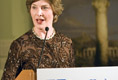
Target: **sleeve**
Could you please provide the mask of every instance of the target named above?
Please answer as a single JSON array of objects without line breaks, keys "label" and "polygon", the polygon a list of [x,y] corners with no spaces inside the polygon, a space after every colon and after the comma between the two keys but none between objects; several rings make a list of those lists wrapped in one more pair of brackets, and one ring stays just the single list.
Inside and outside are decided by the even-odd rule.
[{"label": "sleeve", "polygon": [[20,64],[20,60],[18,55],[20,52],[21,47],[20,46],[18,42],[17,41],[13,41],[13,42],[10,47],[8,54],[8,58],[7,58],[6,62],[3,73],[2,78],[1,80],[15,80],[15,79],[17,72],[18,69]]},{"label": "sleeve", "polygon": [[73,47],[72,40],[70,40],[70,49],[69,47],[70,51],[69,49],[70,57],[69,55],[70,58],[69,59],[70,67],[75,67],[75,58],[74,51]]},{"label": "sleeve", "polygon": [[[75,57],[74,52],[72,41],[70,38],[66,37],[65,36],[62,42],[63,47],[62,45],[63,49],[64,47],[64,51],[67,55],[67,59],[66,57],[67,62],[66,62],[69,68],[70,67],[75,67],[75,59],[74,55]],[[66,65],[66,64],[65,63],[65,65]]]}]

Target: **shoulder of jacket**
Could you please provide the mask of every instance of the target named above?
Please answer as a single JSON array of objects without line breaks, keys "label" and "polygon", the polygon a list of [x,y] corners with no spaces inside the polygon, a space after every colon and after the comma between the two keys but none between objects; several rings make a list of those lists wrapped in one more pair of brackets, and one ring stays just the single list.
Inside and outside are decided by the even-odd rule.
[{"label": "shoulder of jacket", "polygon": [[64,41],[71,43],[72,43],[72,42],[71,38],[64,34],[59,32],[57,32],[58,38],[59,36],[61,40]]}]

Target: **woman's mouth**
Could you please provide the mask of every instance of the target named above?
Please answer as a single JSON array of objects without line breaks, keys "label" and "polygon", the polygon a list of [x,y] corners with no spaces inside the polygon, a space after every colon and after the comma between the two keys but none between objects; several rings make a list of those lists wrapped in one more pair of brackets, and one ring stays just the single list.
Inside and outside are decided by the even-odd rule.
[{"label": "woman's mouth", "polygon": [[36,19],[36,21],[38,24],[42,24],[44,21],[44,19]]}]

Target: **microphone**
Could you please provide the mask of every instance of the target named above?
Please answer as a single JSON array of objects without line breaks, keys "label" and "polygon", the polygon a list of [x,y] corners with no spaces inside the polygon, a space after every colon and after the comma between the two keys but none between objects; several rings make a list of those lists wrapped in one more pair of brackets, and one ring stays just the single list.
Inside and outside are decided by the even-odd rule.
[{"label": "microphone", "polygon": [[45,29],[46,33],[49,29],[47,26]]},{"label": "microphone", "polygon": [[45,45],[45,43],[48,31],[49,31],[49,28],[47,27],[45,28],[46,34],[44,39],[43,46],[41,52],[39,59],[38,67],[39,67],[41,60],[43,53]]}]

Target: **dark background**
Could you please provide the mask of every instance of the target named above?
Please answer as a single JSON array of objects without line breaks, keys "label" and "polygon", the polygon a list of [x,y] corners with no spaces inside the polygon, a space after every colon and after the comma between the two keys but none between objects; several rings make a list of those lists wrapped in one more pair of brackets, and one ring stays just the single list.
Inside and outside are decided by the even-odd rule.
[{"label": "dark background", "polygon": [[[92,4],[92,0],[73,0],[67,1],[69,0],[63,0],[63,2],[65,10],[64,10],[62,15],[59,17],[59,21],[55,24],[55,28],[62,32],[63,33],[73,38],[77,37],[83,34],[84,33],[88,34],[89,35],[94,38],[95,38],[96,34],[96,29],[95,14]],[[118,31],[117,26],[118,28],[118,0],[110,0],[110,6],[108,7],[108,11],[107,15],[108,19],[108,39],[111,40],[118,40]]]}]

